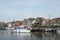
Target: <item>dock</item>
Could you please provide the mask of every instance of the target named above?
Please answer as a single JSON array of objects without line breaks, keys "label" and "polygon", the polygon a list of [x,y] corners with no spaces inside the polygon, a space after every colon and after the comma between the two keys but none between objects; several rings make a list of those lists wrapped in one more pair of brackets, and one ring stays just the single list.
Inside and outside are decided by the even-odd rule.
[{"label": "dock", "polygon": [[59,31],[60,28],[31,28],[31,30],[30,28],[31,32],[57,32],[58,29]]}]

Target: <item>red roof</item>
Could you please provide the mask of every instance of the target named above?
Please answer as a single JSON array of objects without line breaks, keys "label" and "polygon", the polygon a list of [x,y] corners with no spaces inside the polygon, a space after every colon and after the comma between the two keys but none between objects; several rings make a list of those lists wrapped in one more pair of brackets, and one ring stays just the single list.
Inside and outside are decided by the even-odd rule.
[{"label": "red roof", "polygon": [[43,22],[48,23],[52,22],[52,20],[50,19],[44,19]]}]

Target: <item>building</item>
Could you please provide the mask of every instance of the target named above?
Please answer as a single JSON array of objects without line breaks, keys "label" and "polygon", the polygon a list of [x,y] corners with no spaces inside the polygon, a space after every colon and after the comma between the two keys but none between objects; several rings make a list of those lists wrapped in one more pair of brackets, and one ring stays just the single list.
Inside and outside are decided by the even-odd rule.
[{"label": "building", "polygon": [[0,27],[7,27],[7,24],[3,22],[0,22]]},{"label": "building", "polygon": [[40,17],[36,17],[38,18],[34,18],[36,19],[32,22],[34,27],[42,27],[42,22],[44,18]]},{"label": "building", "polygon": [[53,18],[52,21],[53,26],[60,26],[60,18]]},{"label": "building", "polygon": [[9,25],[11,24],[11,27],[16,26],[17,27],[23,25],[23,21],[14,21],[6,23]]},{"label": "building", "polygon": [[28,19],[24,19],[24,25],[27,27],[31,27],[32,25],[32,21],[33,23],[34,18],[26,18]]},{"label": "building", "polygon": [[52,26],[52,20],[50,19],[44,19],[42,23],[42,26]]}]

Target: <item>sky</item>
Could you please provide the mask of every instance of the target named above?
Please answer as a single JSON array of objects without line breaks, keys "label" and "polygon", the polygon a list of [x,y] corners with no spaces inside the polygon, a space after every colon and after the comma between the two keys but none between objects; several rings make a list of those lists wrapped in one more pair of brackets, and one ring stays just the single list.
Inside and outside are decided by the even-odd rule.
[{"label": "sky", "polygon": [[26,18],[33,18],[38,17],[49,18],[49,14],[50,14],[50,18],[60,17],[60,0],[0,0],[0,22],[6,22],[13,21],[13,19],[18,20],[22,20]]}]

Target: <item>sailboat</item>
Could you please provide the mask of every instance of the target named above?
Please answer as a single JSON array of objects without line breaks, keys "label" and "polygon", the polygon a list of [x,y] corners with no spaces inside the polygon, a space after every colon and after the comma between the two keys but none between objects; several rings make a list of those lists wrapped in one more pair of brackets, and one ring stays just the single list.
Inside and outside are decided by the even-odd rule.
[{"label": "sailboat", "polygon": [[22,32],[23,33],[30,32],[32,31],[27,28],[26,26],[26,29],[24,25],[22,25],[16,26],[15,21],[12,27],[14,28],[12,28],[12,32],[17,33],[21,33]]},{"label": "sailboat", "polygon": [[[28,26],[25,28],[24,29],[25,25],[20,25],[18,28],[17,26],[15,30],[12,31],[15,32],[21,32],[19,33],[24,32],[31,32],[31,30],[27,28],[30,27],[30,24],[28,20],[25,20],[28,22]],[[26,17],[25,14],[24,16]]]}]

